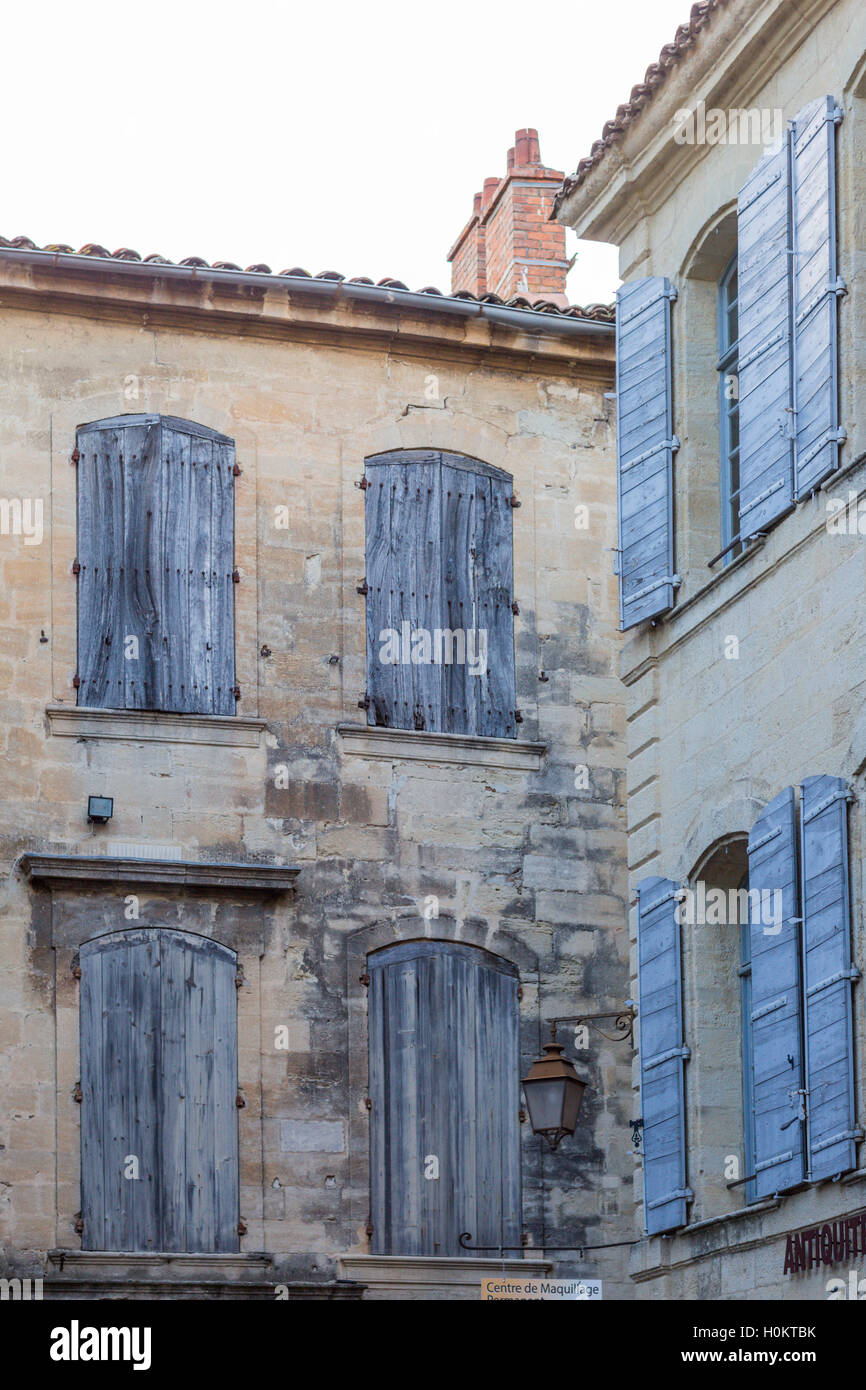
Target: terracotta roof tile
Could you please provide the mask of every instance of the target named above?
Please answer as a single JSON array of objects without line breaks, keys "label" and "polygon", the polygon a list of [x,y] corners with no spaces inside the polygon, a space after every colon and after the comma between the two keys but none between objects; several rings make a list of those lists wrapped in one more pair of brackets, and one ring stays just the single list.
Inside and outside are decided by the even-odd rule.
[{"label": "terracotta roof tile", "polygon": [[[0,236],[0,247],[9,250],[37,251],[110,260],[138,262],[147,266],[176,265],[191,269],[202,268],[238,272],[242,269],[234,262],[218,261],[211,264],[201,257],[191,256],[176,263],[156,253],[151,253],[143,257],[135,250],[123,247],[112,253],[99,243],[88,243],[77,251],[65,243],[52,243],[40,248],[28,238],[21,236],[10,239]],[[415,293],[434,297],[459,299],[523,309],[538,313],[613,323],[615,313],[614,306],[607,304],[573,305],[563,308],[547,301],[531,303],[520,295],[506,301],[495,294],[487,293],[479,297],[464,289],[451,296],[433,286],[427,285]],[[408,290],[407,284],[395,278],[385,277],[376,284],[368,277],[353,277],[347,281],[345,275],[335,271],[323,271],[314,276],[305,269],[297,266],[278,272],[279,277],[342,282],[381,289],[384,296],[388,290]],[[244,273],[272,276],[272,269],[262,262],[248,267]]]},{"label": "terracotta roof tile", "polygon": [[561,204],[571,191],[583,182],[591,169],[601,161],[609,147],[622,138],[627,128],[635,121],[669,73],[694,45],[699,35],[710,23],[714,12],[726,5],[729,0],[699,0],[691,8],[689,22],[679,26],[672,42],[664,45],[660,52],[658,60],[647,69],[644,80],[633,87],[628,101],[618,107],[615,116],[604,124],[600,139],[593,143],[589,155],[580,160],[574,173],[566,178],[556,196],[551,216],[554,220]]}]

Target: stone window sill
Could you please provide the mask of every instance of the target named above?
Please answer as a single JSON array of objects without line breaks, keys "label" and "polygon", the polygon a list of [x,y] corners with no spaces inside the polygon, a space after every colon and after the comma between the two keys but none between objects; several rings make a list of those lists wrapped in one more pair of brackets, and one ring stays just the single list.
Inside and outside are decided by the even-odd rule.
[{"label": "stone window sill", "polygon": [[413,760],[434,763],[530,771],[539,771],[547,747],[546,743],[425,731],[401,730],[345,723],[337,726],[343,751],[347,754],[368,759],[383,759],[391,761]]},{"label": "stone window sill", "polygon": [[105,709],[58,705],[50,705],[46,709],[49,731],[53,736],[134,742],[149,741],[256,748],[260,747],[266,721],[257,718],[237,716],[180,714],[146,711]]}]

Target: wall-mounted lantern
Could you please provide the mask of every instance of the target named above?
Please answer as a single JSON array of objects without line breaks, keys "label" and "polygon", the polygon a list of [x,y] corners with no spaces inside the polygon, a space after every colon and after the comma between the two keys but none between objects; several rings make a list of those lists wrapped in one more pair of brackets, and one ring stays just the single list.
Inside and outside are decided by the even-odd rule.
[{"label": "wall-mounted lantern", "polygon": [[113,797],[89,796],[88,801],[88,823],[105,824],[113,815]]},{"label": "wall-mounted lantern", "polygon": [[614,1034],[598,1031],[610,1041],[624,1040],[633,1041],[633,1026],[635,1011],[632,1000],[623,1009],[616,1012],[554,1018],[550,1020],[551,1041],[544,1045],[544,1056],[536,1059],[522,1083],[532,1131],[546,1139],[552,1151],[556,1151],[563,1137],[574,1134],[586,1082],[580,1079],[572,1062],[563,1056],[563,1046],[556,1041],[556,1029],[559,1024],[583,1025],[588,1024],[596,1025],[603,1020],[614,1020]]}]

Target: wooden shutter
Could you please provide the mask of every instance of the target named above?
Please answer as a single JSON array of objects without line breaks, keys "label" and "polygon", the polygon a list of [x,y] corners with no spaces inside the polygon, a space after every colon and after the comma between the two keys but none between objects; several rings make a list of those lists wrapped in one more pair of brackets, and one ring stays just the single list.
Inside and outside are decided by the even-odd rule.
[{"label": "wooden shutter", "polygon": [[788,787],[770,802],[751,830],[748,842],[752,987],[751,1035],[752,1039],[756,1196],[763,1197],[793,1186],[804,1178],[804,1163],[802,1091],[800,929],[796,812],[793,788]]},{"label": "wooden shutter", "polygon": [[[519,1247],[521,1225],[517,976],[510,965],[478,948],[427,940],[404,943],[369,956],[369,1090],[371,1101],[371,1215],[374,1252],[382,1254],[457,1256],[467,1254],[458,1244],[461,1232],[470,1232],[474,1244]],[[424,1177],[431,1158],[438,1159],[439,1178]]]},{"label": "wooden shutter", "polygon": [[[97,938],[81,946],[82,1218],[85,1250],[231,1252],[238,1250],[236,955],[215,941],[185,933],[143,927]],[[123,1175],[131,1155],[138,1159],[138,1179]]]},{"label": "wooden shutter", "polygon": [[649,876],[638,884],[639,1014],[639,1045],[643,1131],[644,1214],[646,1229],[651,1235],[683,1225],[687,1219],[687,1202],[693,1195],[686,1182],[684,1063],[691,1051],[684,1045],[679,911],[681,887],[669,879]]},{"label": "wooden shutter", "polygon": [[617,457],[618,482],[620,626],[624,630],[672,608],[679,579],[674,572],[673,456],[680,443],[673,434],[671,321],[671,303],[677,295],[667,278],[652,277],[627,283],[617,291],[616,337],[617,341]]},{"label": "wooden shutter", "polygon": [[838,383],[837,302],[845,287],[837,272],[835,149],[835,127],[843,115],[831,96],[812,101],[792,122],[793,294],[796,429],[796,497],[804,497],[839,465],[839,444],[846,436],[838,421]]},{"label": "wooden shutter", "polygon": [[[511,480],[498,470],[472,459],[436,451],[402,451],[366,459],[367,698],[369,723],[386,727],[515,737],[514,685]],[[474,634],[473,660],[455,660],[454,632]],[[414,647],[412,633],[424,631],[430,644],[427,659],[412,660],[413,649],[423,655],[423,646]],[[381,659],[390,633],[397,634],[398,659],[390,663]]]},{"label": "wooden shutter", "polygon": [[[234,714],[233,523],[234,446],[230,440],[210,430],[173,417],[123,416],[79,428],[78,557],[80,566],[78,602],[78,703],[84,706]],[[137,655],[129,654],[131,637],[138,643]]]},{"label": "wooden shutter", "polygon": [[793,505],[793,453],[794,433],[790,289],[791,283],[791,240],[789,148],[786,140],[779,149],[768,152],[758,163],[740,193],[738,203],[738,304],[739,338],[738,384],[740,445],[740,531],[744,540],[767,527]]},{"label": "wooden shutter", "polygon": [[847,822],[848,786],[842,778],[815,775],[802,782],[801,841],[806,1074],[808,1093],[809,1178],[817,1181],[856,1167],[855,1140],[863,1137],[855,1121],[852,983],[860,974],[851,962],[849,868]]}]

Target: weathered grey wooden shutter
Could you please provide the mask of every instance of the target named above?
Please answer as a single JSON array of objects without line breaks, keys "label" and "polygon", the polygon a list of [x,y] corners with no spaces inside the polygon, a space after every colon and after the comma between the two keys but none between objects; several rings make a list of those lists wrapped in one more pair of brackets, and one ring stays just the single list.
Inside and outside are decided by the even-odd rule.
[{"label": "weathered grey wooden shutter", "polygon": [[788,140],[760,160],[741,190],[738,201],[738,294],[739,340],[738,383],[740,445],[740,534],[745,540],[768,526],[794,504],[793,458],[794,430],[792,374],[790,164]]},{"label": "weathered grey wooden shutter", "polygon": [[83,1248],[91,1250],[229,1252],[238,1250],[236,955],[221,944],[187,933],[143,927],[96,938],[81,946],[81,988],[82,1190]]},{"label": "weathered grey wooden shutter", "polygon": [[847,821],[848,785],[842,778],[815,775],[803,780],[801,806],[801,841],[806,1075],[808,1094],[809,1179],[829,1178],[856,1166],[855,1140],[863,1137],[856,1124],[853,1064],[853,1025],[852,982],[861,975],[851,962],[849,868]]},{"label": "weathered grey wooden shutter", "polygon": [[232,441],[206,428],[173,417],[123,416],[79,427],[78,528],[79,591],[78,596],[78,701],[80,705],[202,713],[234,714],[233,520],[234,448]]},{"label": "weathered grey wooden shutter", "polygon": [[792,121],[793,292],[796,435],[796,497],[804,497],[838,466],[840,442],[847,437],[839,422],[838,396],[837,302],[845,287],[837,272],[835,129],[843,114],[829,95],[809,103]]},{"label": "weathered grey wooden shutter", "polygon": [[802,1089],[800,927],[796,811],[793,788],[788,787],[770,802],[753,826],[748,841],[752,995],[751,1034],[752,1038],[756,1197],[767,1196],[795,1185],[804,1178],[804,1110]]},{"label": "weathered grey wooden shutter", "polygon": [[477,461],[437,451],[400,451],[366,459],[366,487],[367,679],[368,723],[386,727],[512,737],[516,734],[514,688],[511,480],[498,470]]},{"label": "weathered grey wooden shutter", "polygon": [[627,283],[617,291],[616,336],[617,376],[617,443],[618,485],[620,626],[624,630],[672,608],[679,580],[674,568],[673,454],[680,444],[673,432],[671,305],[677,294],[665,277],[652,277]]},{"label": "weathered grey wooden shutter", "polygon": [[519,1248],[521,1224],[517,975],[507,963],[475,947],[428,940],[403,943],[369,956],[369,1091],[371,1102],[371,1211],[373,1251],[382,1254],[457,1256],[467,1254],[459,1245],[460,1232],[470,1232],[474,1244]]},{"label": "weathered grey wooden shutter", "polygon": [[684,1063],[691,1053],[684,1044],[680,936],[680,886],[668,878],[648,877],[638,884],[639,1017],[639,1046],[643,1132],[644,1218],[647,1231],[652,1235],[683,1225],[687,1219],[687,1202],[693,1195],[687,1185],[685,1127]]},{"label": "weathered grey wooden shutter", "polygon": [[443,664],[443,731],[487,736],[514,737],[516,730],[514,715],[514,668],[511,480],[495,468],[448,453],[442,454],[442,619],[445,632],[463,631],[466,635],[466,661]]}]

